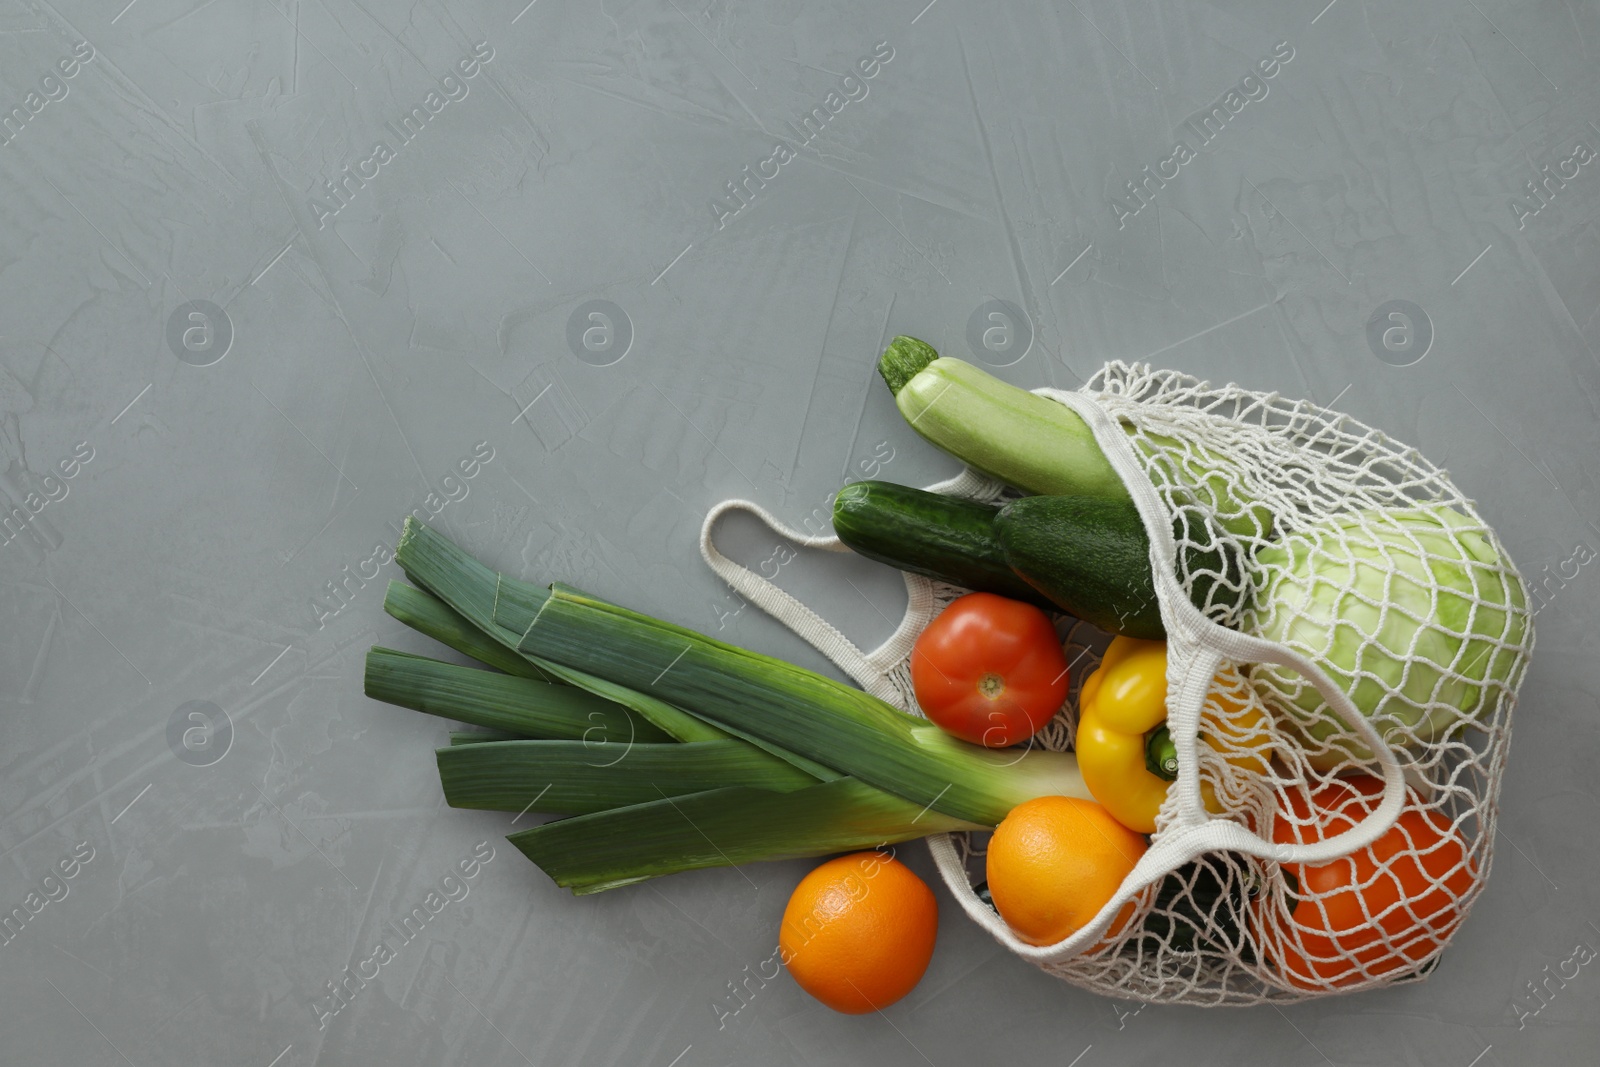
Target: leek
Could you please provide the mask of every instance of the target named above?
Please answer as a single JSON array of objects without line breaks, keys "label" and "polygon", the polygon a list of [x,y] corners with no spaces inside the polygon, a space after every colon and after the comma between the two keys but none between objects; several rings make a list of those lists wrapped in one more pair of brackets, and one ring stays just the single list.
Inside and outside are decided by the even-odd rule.
[{"label": "leek", "polygon": [[[656,698],[573,669],[529,656],[516,650],[517,634],[495,623],[495,612],[548,595],[541,588],[488,571],[453,543],[441,538],[442,544],[432,544],[409,554],[408,575],[426,585],[431,581],[455,599],[451,607],[424,590],[391,581],[383,605],[390,614],[466,653],[503,662],[508,657],[525,664],[525,668],[630,709],[667,736],[686,742],[728,739],[734,734]],[[819,781],[840,777],[839,773],[757,738],[745,738],[772,758],[800,768]],[[402,686],[391,685],[381,699],[427,712],[433,709],[413,704]],[[439,714],[483,725],[497,725],[453,714],[454,702],[450,698],[438,703]],[[556,735],[505,727],[521,736],[574,736],[569,734]],[[516,663],[506,663],[508,670],[518,670]],[[637,740],[657,740],[640,735]]]},{"label": "leek", "polygon": [[[494,622],[505,632],[521,634],[530,626],[550,594],[549,590],[501,576],[493,608]],[[770,742],[760,736],[727,724],[715,725],[695,717],[692,713],[688,716],[704,731],[712,731],[714,737],[736,736],[803,770],[818,780],[831,780],[842,776],[837,771]],[[608,691],[617,700],[628,704],[648,716],[653,716],[659,708],[665,708],[680,716],[686,713],[659,699],[613,683],[601,683],[611,687]],[[582,597],[587,595],[558,581],[550,587]],[[541,664],[549,671],[559,672],[569,669],[542,659]],[[703,738],[685,735],[688,731],[674,731],[683,740],[697,740]],[[604,601],[610,607],[627,610]]]},{"label": "leek", "polygon": [[497,730],[463,730],[450,732],[449,737],[451,746],[467,745],[495,741],[526,739],[519,735]]},{"label": "leek", "polygon": [[729,737],[728,733],[660,700],[601,679],[554,664],[546,662],[541,668],[561,680],[626,707],[677,740],[687,742],[717,740]]},{"label": "leek", "polygon": [[383,606],[386,612],[409,627],[485,664],[512,675],[555,680],[514,648],[494,639],[482,629],[426,591],[391,580],[387,589]]},{"label": "leek", "polygon": [[655,742],[672,740],[669,735],[615,703],[578,688],[451,664],[375,646],[367,653],[364,680],[366,696],[437,716],[527,737],[601,742]]},{"label": "leek", "polygon": [[[496,591],[492,584],[488,589],[461,583],[448,586],[456,599],[452,608],[428,591],[390,581],[383,608],[393,616],[444,643],[510,673],[562,681],[628,707],[679,741],[711,740],[730,736],[721,730],[663,702],[579,672],[525,656],[516,650],[516,635],[494,625],[492,619]],[[451,543],[456,556],[471,558]]]},{"label": "leek", "polygon": [[408,518],[396,555],[406,573],[491,633],[509,633],[505,620],[528,620],[516,647],[539,660],[560,664],[654,696],[730,730],[736,730],[953,818],[983,826],[997,825],[1016,804],[1040,795],[1063,794],[1089,798],[1071,754],[990,750],[954,739],[934,726],[861,691],[803,669],[559,587],[550,592],[498,576],[429,527]]},{"label": "leek", "polygon": [[680,871],[831,854],[904,841],[934,833],[983,828],[883,792],[854,779],[846,778],[784,793],[745,787],[724,788],[554,821],[509,835],[509,840],[560,885],[581,896]]},{"label": "leek", "polygon": [[[409,517],[395,556],[409,577],[446,602],[460,616],[515,653],[521,631],[548,594],[547,590],[491,571],[451,541]],[[649,694],[618,686],[614,682],[522,652],[539,669],[571,684],[626,705],[680,741],[692,741],[728,738],[732,733]],[[760,739],[746,736],[746,740],[824,781],[839,776],[837,772]],[[495,620],[507,614],[522,624],[514,631]],[[405,586],[391,582],[391,593],[398,597]],[[422,531],[408,543],[407,531]]]},{"label": "leek", "polygon": [[583,814],[724,787],[746,786],[778,792],[799,789],[815,784],[815,779],[741,742],[729,739],[708,742],[651,744],[542,740],[514,740],[438,748],[436,758],[447,804],[459,808],[559,814]]}]

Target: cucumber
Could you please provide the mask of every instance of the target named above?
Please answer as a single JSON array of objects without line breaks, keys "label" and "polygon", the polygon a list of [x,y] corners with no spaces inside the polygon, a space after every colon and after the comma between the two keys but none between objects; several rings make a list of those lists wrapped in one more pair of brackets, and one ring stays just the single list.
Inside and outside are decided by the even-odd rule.
[{"label": "cucumber", "polygon": [[[1010,566],[1031,585],[1068,612],[1110,633],[1150,640],[1166,637],[1151,569],[1149,540],[1137,511],[1132,502],[1060,495],[1024,497],[1001,508],[992,528]],[[1191,599],[1206,614],[1224,624],[1232,621],[1245,587],[1239,560],[1231,552],[1190,550],[1184,563],[1192,576]]]},{"label": "cucumber", "polygon": [[1060,608],[1013,572],[992,530],[998,507],[880,481],[864,481],[850,484],[838,493],[833,506],[833,526],[841,541],[861,555],[897,568],[977,591],[989,592],[1027,602],[1054,612]]},{"label": "cucumber", "polygon": [[1010,566],[1033,587],[1072,614],[1108,632],[1148,640],[1165,638],[1151,570],[1148,537],[1132,502],[1058,495],[1025,497],[1007,504],[996,517],[993,530]]}]

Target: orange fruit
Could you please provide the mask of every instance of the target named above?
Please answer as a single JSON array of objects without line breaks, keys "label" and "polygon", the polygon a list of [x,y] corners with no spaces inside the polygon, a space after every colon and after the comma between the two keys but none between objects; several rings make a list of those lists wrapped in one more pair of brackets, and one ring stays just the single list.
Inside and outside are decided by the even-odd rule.
[{"label": "orange fruit", "polygon": [[[1143,836],[1119,823],[1101,804],[1072,797],[1046,796],[1027,801],[1013,808],[993,833],[987,852],[987,884],[996,909],[1018,937],[1031,944],[1048,945],[1061,941],[1089,923],[1118,888],[1148,847]],[[1134,912],[1132,900],[1112,923],[1107,938],[1119,932]]]},{"label": "orange fruit", "polygon": [[830,859],[805,876],[795,888],[783,915],[779,940],[780,959],[803,990],[825,1005],[841,1013],[861,1014],[885,1007],[904,997],[919,982],[931,959],[937,932],[937,902],[930,888],[906,866],[886,854],[868,851]]}]

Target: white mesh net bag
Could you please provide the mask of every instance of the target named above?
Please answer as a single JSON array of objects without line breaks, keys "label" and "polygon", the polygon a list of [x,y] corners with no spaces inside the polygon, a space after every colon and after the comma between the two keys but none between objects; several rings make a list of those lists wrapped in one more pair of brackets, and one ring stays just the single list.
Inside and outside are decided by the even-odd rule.
[{"label": "white mesh net bag", "polygon": [[[1525,588],[1497,538],[1443,471],[1375,429],[1314,405],[1137,365],[1110,363],[1079,392],[1037,390],[1080,413],[1129,490],[1149,536],[1156,592],[1167,637],[1167,721],[1179,761],[1148,850],[1094,920],[1061,943],[1042,947],[1019,940],[976,889],[985,834],[948,834],[929,838],[936,864],[964,911],[1013,952],[1083,989],[1146,1002],[1241,1005],[1347,992],[1426,976],[1489,875],[1500,775],[1506,758],[1514,699],[1534,639]],[[706,562],[742,595],[789,626],[876,696],[917,713],[907,664],[916,636],[962,589],[907,573],[908,613],[884,645],[865,653],[795,598],[719,553],[710,536],[716,520],[729,509],[748,510],[799,545],[848,552],[835,538],[790,530],[753,503],[731,499],[708,513],[701,540]],[[1064,615],[1057,622],[1073,673],[1067,704],[1031,743],[1058,750],[1071,748],[1079,690],[1111,638]],[[1015,492],[970,470],[934,490],[994,503]]]}]

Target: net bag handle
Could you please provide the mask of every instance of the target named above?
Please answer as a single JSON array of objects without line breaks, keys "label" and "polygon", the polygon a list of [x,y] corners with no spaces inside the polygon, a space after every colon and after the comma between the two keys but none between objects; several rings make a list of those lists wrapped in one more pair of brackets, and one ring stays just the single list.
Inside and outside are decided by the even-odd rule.
[{"label": "net bag handle", "polygon": [[721,502],[708,511],[701,530],[700,551],[707,565],[731,587],[824,655],[872,695],[899,707],[902,699],[887,678],[885,667],[877,665],[887,656],[908,652],[918,633],[934,615],[931,582],[920,576],[905,574],[908,597],[907,611],[890,637],[870,654],[863,651],[809,607],[765,577],[729,559],[715,546],[714,528],[719,519],[730,511],[743,511],[756,517],[775,533],[802,546],[840,554],[852,551],[835,536],[805,534],[784,524],[761,505],[737,497]]},{"label": "net bag handle", "polygon": [[[803,533],[784,524],[763,507],[749,500],[734,498],[722,502],[710,509],[703,522],[700,540],[700,552],[707,565],[743,597],[755,604],[826,656],[859,684],[880,698],[884,698],[882,672],[874,672],[865,654],[837,629],[796,598],[766,578],[726,557],[715,545],[713,531],[718,520],[730,511],[742,511],[755,516],[774,532],[802,546],[833,552],[849,552],[836,536]],[[897,637],[908,628],[909,613],[893,636]]]},{"label": "net bag handle", "polygon": [[[872,651],[864,652],[814,611],[768,579],[727,558],[715,545],[714,529],[719,519],[731,511],[741,511],[756,517],[772,531],[800,545],[833,553],[852,553],[836,536],[804,533],[787,526],[761,505],[736,497],[722,502],[710,509],[701,525],[700,552],[707,565],[736,591],[823,654],[872,695],[905,710],[905,698],[889,679],[889,672],[898,661],[908,656],[917,637],[936,614],[932,581],[923,576],[901,571],[908,593],[907,609],[891,635]],[[982,476],[965,469],[956,476],[926,487],[926,491],[968,496],[987,482]]]}]

